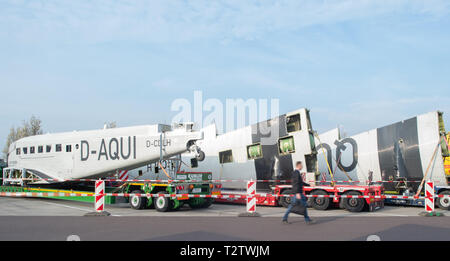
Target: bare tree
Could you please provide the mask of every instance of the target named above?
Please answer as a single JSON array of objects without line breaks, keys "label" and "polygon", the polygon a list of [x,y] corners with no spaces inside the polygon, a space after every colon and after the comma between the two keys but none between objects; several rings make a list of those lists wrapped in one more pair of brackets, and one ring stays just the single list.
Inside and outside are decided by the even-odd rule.
[{"label": "bare tree", "polygon": [[28,124],[29,126],[30,136],[37,135],[39,135],[43,133],[42,128],[41,130],[41,125],[42,121],[38,118],[33,115],[30,119]]},{"label": "bare tree", "polygon": [[108,129],[112,128],[116,128],[117,126],[116,121],[111,121],[113,122],[109,122],[105,124],[106,128]]},{"label": "bare tree", "polygon": [[14,142],[22,138],[30,136],[39,135],[43,133],[41,126],[42,121],[37,117],[33,115],[30,119],[29,121],[23,121],[22,126],[20,127],[14,128],[16,127],[11,127],[10,132],[7,138],[5,148],[4,146],[3,152],[5,156],[8,154],[9,150],[9,146]]}]

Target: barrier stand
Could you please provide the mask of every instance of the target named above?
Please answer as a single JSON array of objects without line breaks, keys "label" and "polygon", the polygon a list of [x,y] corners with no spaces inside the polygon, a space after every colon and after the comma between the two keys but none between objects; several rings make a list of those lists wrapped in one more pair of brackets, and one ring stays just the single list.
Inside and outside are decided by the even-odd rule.
[{"label": "barrier stand", "polygon": [[435,209],[435,195],[434,182],[430,181],[427,181],[425,185],[425,211],[420,213],[419,215],[427,217],[440,216],[444,216],[444,214],[440,212],[436,212]]},{"label": "barrier stand", "polygon": [[86,214],[85,216],[111,216],[109,215],[111,214],[104,210],[105,202],[105,182],[102,180],[97,180],[95,183],[95,212],[91,212]]},{"label": "barrier stand", "polygon": [[246,203],[246,207],[247,211],[244,213],[239,214],[239,217],[258,217],[262,216],[260,214],[256,212],[256,205],[257,201],[256,190],[256,181],[251,180],[247,182],[247,188]]}]

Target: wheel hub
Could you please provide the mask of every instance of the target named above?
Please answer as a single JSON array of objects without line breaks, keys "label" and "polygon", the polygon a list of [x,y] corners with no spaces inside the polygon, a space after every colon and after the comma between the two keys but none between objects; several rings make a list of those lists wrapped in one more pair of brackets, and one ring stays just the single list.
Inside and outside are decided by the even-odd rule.
[{"label": "wheel hub", "polygon": [[132,202],[131,200],[133,206],[137,206],[139,202],[139,198],[137,196],[133,196],[132,198]]},{"label": "wheel hub", "polygon": [[159,199],[158,197],[157,204],[160,209],[161,208],[164,206],[165,199],[161,197]]},{"label": "wheel hub", "polygon": [[358,203],[358,200],[356,199],[350,199],[348,202],[351,207],[356,207]]},{"label": "wheel hub", "polygon": [[441,205],[444,207],[449,207],[450,205],[450,199],[448,198],[442,198],[440,201]]},{"label": "wheel hub", "polygon": [[316,198],[315,202],[316,202],[317,205],[323,205],[325,201],[323,198]]}]

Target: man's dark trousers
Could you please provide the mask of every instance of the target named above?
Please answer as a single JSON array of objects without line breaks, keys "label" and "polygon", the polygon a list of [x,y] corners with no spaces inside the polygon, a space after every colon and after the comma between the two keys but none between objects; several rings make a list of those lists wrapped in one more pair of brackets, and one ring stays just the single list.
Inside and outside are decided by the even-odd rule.
[{"label": "man's dark trousers", "polygon": [[[296,203],[299,199],[297,199],[295,195],[291,197],[291,202],[288,207],[286,212],[283,218],[283,221],[287,221],[288,220],[288,216]],[[300,201],[305,205],[305,210],[304,217],[306,222],[309,222],[310,220],[307,210],[307,198],[301,192],[301,197]]]}]

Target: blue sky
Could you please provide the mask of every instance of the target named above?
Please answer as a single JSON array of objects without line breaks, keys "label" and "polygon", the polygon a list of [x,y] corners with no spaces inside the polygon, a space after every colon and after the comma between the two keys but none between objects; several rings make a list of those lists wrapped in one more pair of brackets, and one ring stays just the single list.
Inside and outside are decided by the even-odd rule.
[{"label": "blue sky", "polygon": [[0,116],[0,146],[2,147],[11,126],[17,126],[34,113],[43,120],[45,130],[52,132],[101,128],[105,122],[114,120],[121,126],[169,121],[177,113],[170,111],[171,102],[177,98],[193,99],[193,90],[202,90],[205,98],[280,98],[282,113],[305,106],[311,110],[313,127],[320,132],[342,125],[348,134],[354,134],[433,110],[442,110],[450,127],[450,0],[388,0],[330,1],[312,0],[282,1],[182,1],[105,0],[93,1],[33,0],[2,0],[0,4],[0,82],[2,98]]}]

